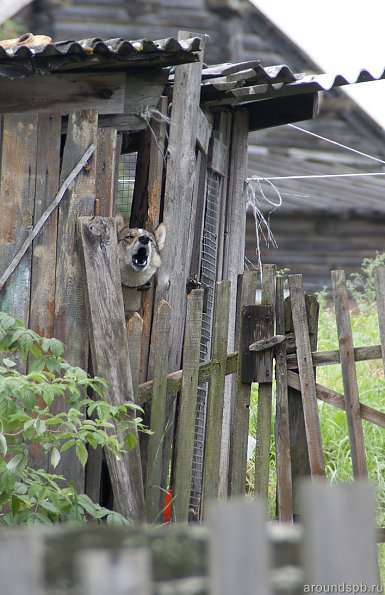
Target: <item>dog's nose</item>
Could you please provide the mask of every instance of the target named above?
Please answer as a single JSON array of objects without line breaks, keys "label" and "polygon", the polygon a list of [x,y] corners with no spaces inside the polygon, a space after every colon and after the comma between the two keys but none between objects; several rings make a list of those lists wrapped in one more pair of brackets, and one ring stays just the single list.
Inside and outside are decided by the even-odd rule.
[{"label": "dog's nose", "polygon": [[138,240],[141,244],[146,245],[149,243],[150,239],[148,236],[140,236]]}]

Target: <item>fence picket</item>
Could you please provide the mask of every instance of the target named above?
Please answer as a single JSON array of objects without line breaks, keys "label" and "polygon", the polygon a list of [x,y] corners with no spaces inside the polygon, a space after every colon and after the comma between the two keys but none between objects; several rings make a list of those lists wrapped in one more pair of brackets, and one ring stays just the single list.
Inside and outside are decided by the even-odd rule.
[{"label": "fence picket", "polygon": [[205,516],[209,500],[218,496],[222,432],[224,391],[226,371],[228,329],[230,298],[230,281],[217,282],[215,297],[212,343],[211,350],[211,358],[212,364],[207,403],[207,412],[203,480],[203,515]]},{"label": "fence picket", "polygon": [[[272,373],[270,382],[259,383],[258,394],[257,429],[256,428],[257,440],[255,454],[255,492],[263,497],[267,502],[268,496],[270,449],[271,425],[272,413]],[[275,306],[275,289],[276,265],[264,265],[262,273],[262,285],[261,304]],[[274,321],[273,323],[272,335],[274,333]]]},{"label": "fence picket", "polygon": [[344,271],[336,270],[331,272],[335,307],[335,312],[338,334],[345,403],[349,434],[353,471],[355,477],[367,477],[366,460],[363,431],[361,419],[358,386],[354,355],[354,347],[349,312],[349,303],[345,275]]},{"label": "fence picket", "polygon": [[385,267],[382,266],[375,269],[375,278],[376,300],[377,306],[379,327],[381,344],[381,354],[383,362],[384,370],[385,372]]},{"label": "fence picket", "polygon": [[[292,502],[291,454],[290,445],[289,411],[288,402],[288,385],[286,359],[286,341],[276,346],[276,414],[275,429],[277,472],[277,493],[278,515],[280,521],[291,521],[293,517]],[[285,330],[284,309],[284,281],[283,277],[277,277],[276,282],[276,334],[284,334]]]},{"label": "fence picket", "polygon": [[188,296],[185,336],[183,352],[183,367],[182,386],[180,396],[177,429],[177,437],[175,447],[174,484],[174,506],[175,520],[179,522],[186,522],[188,518],[194,444],[194,436],[197,396],[198,376],[200,352],[200,338],[202,321],[203,299],[203,290],[193,290]]},{"label": "fence picket", "polygon": [[[247,452],[247,448],[250,408],[249,410],[251,385],[241,382],[240,377],[240,362],[238,357],[238,365],[235,395],[233,407],[231,423],[230,451],[229,472],[229,490],[232,495],[239,495],[244,493],[246,484]],[[242,275],[241,287],[238,292],[239,297],[237,309],[239,315],[237,321],[237,334],[238,342],[240,342],[242,335],[240,327],[242,306],[256,303],[255,299],[257,284],[257,273],[254,271],[250,271]],[[243,348],[239,344],[239,351]]]},{"label": "fence picket", "polygon": [[[379,580],[376,551],[376,535],[374,519],[374,497],[371,486],[365,481],[358,481],[351,485],[331,485],[325,482],[315,481],[303,484],[300,496],[304,528],[303,541],[303,558],[308,592],[326,592],[327,586],[335,585],[339,587],[339,592],[354,592],[358,593],[381,592],[373,587],[380,584]],[[319,587],[325,585],[324,590],[310,591],[312,585]],[[353,585],[357,585],[357,590],[353,590]]]},{"label": "fence picket", "polygon": [[162,300],[158,308],[157,321],[157,326],[155,334],[155,349],[153,391],[150,427],[153,433],[149,438],[148,449],[147,483],[146,498],[146,517],[148,522],[161,522],[161,515],[163,507],[164,497],[167,486],[162,484],[162,458],[164,435],[167,430],[166,425],[167,372],[170,337],[170,328],[171,308],[167,301]]},{"label": "fence picket", "polygon": [[266,521],[264,505],[261,501],[246,502],[240,499],[235,499],[226,503],[216,504],[213,508],[210,515],[211,537],[211,560],[210,595],[232,595],[236,593],[240,595],[271,595],[270,576],[271,557],[265,525]]},{"label": "fence picket", "polygon": [[301,386],[303,408],[307,442],[309,454],[310,467],[312,475],[317,475],[324,476],[325,472],[322,448],[320,424],[318,414],[315,381],[312,362],[308,323],[307,319],[305,299],[303,287],[302,275],[289,275],[289,285],[295,337],[296,342],[299,371]]}]

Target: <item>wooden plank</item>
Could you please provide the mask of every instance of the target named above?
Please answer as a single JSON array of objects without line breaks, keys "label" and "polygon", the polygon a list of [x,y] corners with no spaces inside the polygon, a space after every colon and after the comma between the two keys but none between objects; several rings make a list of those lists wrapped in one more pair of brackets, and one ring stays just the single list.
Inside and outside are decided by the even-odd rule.
[{"label": "wooden plank", "polygon": [[323,457],[320,426],[317,407],[315,380],[312,366],[311,355],[311,351],[304,293],[303,292],[303,284],[301,275],[289,275],[289,285],[294,329],[297,351],[301,388],[304,417],[311,474],[316,475],[325,476],[325,471]]},{"label": "wooden plank", "polygon": [[269,382],[272,378],[272,348],[268,348],[260,350],[250,350],[250,344],[261,341],[266,341],[266,337],[272,337],[274,330],[274,307],[271,305],[247,305],[243,306],[241,314],[243,319],[242,328],[243,335],[241,341],[242,350],[240,353],[240,367],[241,381],[245,383],[259,382],[264,383]]},{"label": "wooden plank", "polygon": [[[276,466],[277,470],[277,499],[278,517],[281,522],[290,522],[293,518],[292,491],[290,435],[289,418],[288,389],[288,383],[286,361],[286,342],[278,344],[275,351],[276,365],[276,407],[275,430]],[[276,277],[276,333],[285,333],[284,307],[284,277]]]},{"label": "wooden plank", "polygon": [[142,334],[143,322],[142,318],[138,312],[135,312],[129,320],[127,324],[127,334],[130,358],[130,363],[134,400],[137,401],[137,396],[136,398],[139,383],[140,373],[141,340]]},{"label": "wooden plank", "polygon": [[151,412],[150,428],[153,433],[149,438],[148,447],[147,481],[146,492],[146,518],[148,522],[162,522],[162,511],[164,507],[164,499],[167,485],[162,485],[162,455],[164,436],[167,431],[166,402],[167,396],[167,376],[170,330],[171,309],[168,303],[163,301],[158,308],[157,317],[157,324],[155,338],[155,354],[153,388],[153,394]]},{"label": "wooden plank", "polygon": [[312,119],[316,117],[318,110],[318,93],[307,93],[302,95],[289,97],[271,99],[265,102],[259,101],[249,104],[250,114],[250,131],[265,129],[290,123],[303,121]]},{"label": "wooden plank", "polygon": [[[270,380],[260,383],[258,389],[258,399],[257,418],[255,460],[255,493],[260,495],[267,503],[268,495],[270,456],[271,429],[272,421],[272,365],[269,371]],[[276,299],[275,288],[276,269],[275,265],[263,265],[262,272],[262,285],[261,302],[265,305],[270,305],[274,308]],[[273,330],[270,335],[274,334]],[[269,356],[272,357],[271,351]],[[272,327],[274,328],[274,321]]]},{"label": "wooden plank", "polygon": [[209,143],[212,131],[212,125],[207,117],[212,114],[206,113],[199,108],[197,114],[197,143],[203,153],[207,155],[209,146]]},{"label": "wooden plank", "polygon": [[111,217],[115,214],[115,199],[117,184],[120,144],[118,140],[117,130],[105,128],[98,129],[98,138],[96,164],[96,197],[99,203],[98,215],[102,216]]},{"label": "wooden plank", "polygon": [[[196,136],[197,120],[196,114],[199,108],[202,62],[176,67],[173,91],[172,107],[168,149],[167,172],[165,186],[163,220],[170,233],[178,229],[173,241],[166,241],[162,256],[162,263],[158,277],[158,299],[164,299],[171,304],[171,340],[170,367],[171,371],[177,370],[180,366],[186,305],[186,286],[189,273],[192,249],[192,232],[194,228],[195,212],[194,196]],[[184,32],[178,35],[179,40],[191,37],[190,33]],[[204,45],[204,38],[202,34],[200,43]]]},{"label": "wooden plank", "polygon": [[[244,271],[244,249],[246,200],[244,192],[244,182],[246,175],[247,155],[248,115],[247,111],[241,111],[234,114],[228,122],[230,129],[230,142],[231,150],[229,160],[226,194],[224,201],[226,205],[220,227],[220,238],[223,243],[220,247],[218,267],[222,263],[222,278],[230,280],[231,284],[229,323],[228,346],[228,351],[234,351],[236,343],[235,332],[235,326],[237,302],[237,276]],[[232,417],[235,399],[235,386],[233,381],[226,381],[224,408],[224,419],[221,461],[221,476],[223,480],[221,484],[221,492],[224,497],[227,492],[228,486],[231,482],[229,462],[232,456],[229,449],[231,448]]]},{"label": "wooden plank", "polygon": [[[4,595],[19,595],[26,592],[30,595],[41,595],[44,578],[44,545],[42,532],[37,530],[31,531],[30,528],[19,528],[16,530],[2,527],[2,537],[0,541],[0,558],[1,590]],[[17,559],[17,572],[15,572],[15,562]]]},{"label": "wooden plank", "polygon": [[200,355],[200,343],[203,303],[203,290],[193,290],[188,297],[185,336],[183,350],[183,367],[182,388],[180,392],[177,431],[177,437],[175,446],[174,485],[174,501],[175,520],[179,522],[187,522],[188,518],[193,455],[194,449],[194,437],[197,397],[198,375],[198,367]]},{"label": "wooden plank", "polygon": [[217,172],[222,176],[226,175],[228,171],[228,167],[229,147],[220,140],[214,137],[211,140],[210,147],[208,165],[210,168]]},{"label": "wooden plank", "polygon": [[383,362],[384,373],[385,371],[385,266],[375,268],[375,282],[376,298],[378,317],[378,321],[380,334],[381,346],[381,355]]},{"label": "wooden plank", "polygon": [[[54,310],[56,259],[57,235],[57,224],[58,214],[56,210],[45,223],[39,235],[33,242],[32,261],[31,296],[30,313],[30,327],[39,334],[46,337],[52,337],[54,333]],[[57,193],[59,188],[60,158],[61,128],[61,114],[48,114],[38,116],[37,144],[36,196],[35,201],[34,222],[38,221]]]},{"label": "wooden plank", "polygon": [[210,589],[211,595],[233,595],[237,593],[241,594],[272,595],[270,579],[271,555],[270,546],[267,539],[265,509],[260,501],[248,502],[239,499],[235,499],[225,503],[218,503],[213,506],[210,517],[211,539]]},{"label": "wooden plank", "polygon": [[202,500],[203,510],[203,517],[205,518],[210,500],[218,497],[220,474],[220,464],[224,392],[226,369],[228,324],[230,292],[230,282],[223,281],[216,284],[211,353],[211,360],[213,364],[211,370],[207,404],[203,478],[203,496]]},{"label": "wooden plank", "polygon": [[[337,407],[345,411],[345,401],[343,395],[333,390],[316,383],[316,392],[317,398],[329,404]],[[380,427],[385,428],[385,413],[384,413],[362,403],[360,403],[360,414],[361,418]],[[289,386],[297,390],[300,390],[300,380],[298,375],[294,372],[288,372],[288,382]]]},{"label": "wooden plank", "polygon": [[335,313],[337,326],[343,383],[351,453],[354,477],[367,477],[366,458],[363,432],[360,414],[360,409],[358,387],[354,356],[354,347],[349,312],[349,301],[344,271],[332,271],[331,276],[332,280],[335,309]]},{"label": "wooden plank", "polygon": [[[97,110],[101,113],[108,114],[122,113],[124,109],[125,73],[121,72],[99,73],[83,73],[51,74],[47,76],[39,76],[20,78],[12,80],[3,77],[2,84],[2,93],[0,99],[0,113],[19,113],[32,112],[39,113],[46,112],[50,113],[54,112],[69,113],[76,110]],[[25,97],[29,98],[27,103]]]},{"label": "wooden plank", "polygon": [[[340,351],[338,350],[329,350],[327,351],[312,351],[312,363],[315,367],[327,365],[341,364]],[[354,347],[354,358],[355,362],[382,359],[382,350],[381,345],[375,345],[371,346]],[[287,357],[287,365],[288,369],[294,369],[298,368],[297,358],[296,354],[289,354]]]},{"label": "wooden plank", "polygon": [[303,559],[305,570],[305,584],[311,585],[331,585],[344,586],[346,590],[356,584],[356,593],[377,592],[372,586],[380,584],[377,561],[375,518],[375,501],[372,486],[362,480],[349,485],[330,485],[326,482],[314,481],[303,485],[301,493],[301,506],[304,526]]},{"label": "wooden plank", "polygon": [[[117,405],[134,400],[129,354],[117,253],[117,241],[114,219],[95,217],[80,217],[79,224],[85,269],[88,318],[94,372],[108,381],[105,397],[108,402]],[[119,460],[107,450],[106,455],[116,504],[121,513],[134,522],[144,521],[144,496],[139,445],[130,451],[122,453]],[[124,439],[120,430],[116,429],[120,440]],[[137,434],[133,428],[133,434]]]},{"label": "wooden plank", "polygon": [[[0,272],[5,271],[31,230],[33,223],[36,174],[37,142],[37,114],[9,115],[3,117],[0,192],[0,217],[1,221],[0,232]],[[0,301],[0,308],[12,316],[23,320],[28,327],[29,323],[30,286],[31,270],[31,249],[29,249],[1,292]]]},{"label": "wooden plank", "polygon": [[100,549],[81,551],[76,562],[76,590],[84,595],[107,595],[107,593],[114,593],[114,595],[126,595],[130,593],[137,595],[149,595],[153,592],[152,587],[151,556],[149,549],[143,548],[120,549],[119,551],[114,550]]},{"label": "wooden plank", "polygon": [[[232,413],[231,426],[230,458],[229,463],[229,490],[232,496],[244,494],[246,485],[247,451],[248,433],[249,429],[250,399],[251,385],[242,383],[240,377],[240,363],[238,358],[235,399]],[[248,271],[242,275],[242,282],[240,290],[238,309],[240,313],[243,305],[255,303],[255,299],[257,284],[257,275],[256,271]],[[242,335],[242,330],[240,327],[239,337],[240,342]],[[243,347],[239,345],[239,350]]]},{"label": "wooden plank", "polygon": [[[89,338],[86,320],[86,309],[84,291],[83,270],[79,253],[76,229],[78,216],[93,215],[95,200],[96,159],[94,153],[86,166],[69,187],[59,208],[58,223],[55,306],[55,318],[54,333],[57,338],[63,341],[66,347],[65,356],[71,364],[87,369],[89,350]],[[80,111],[70,115],[63,157],[60,181],[62,183],[92,143],[96,145],[98,132],[97,123],[97,113],[92,111]],[[75,482],[81,492],[84,488],[84,473],[72,448],[63,455],[55,471]]]}]

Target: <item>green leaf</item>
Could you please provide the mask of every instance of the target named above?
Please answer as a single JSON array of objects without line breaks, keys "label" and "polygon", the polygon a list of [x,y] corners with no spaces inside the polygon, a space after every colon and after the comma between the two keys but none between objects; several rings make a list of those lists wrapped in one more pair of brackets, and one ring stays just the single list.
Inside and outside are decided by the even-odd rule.
[{"label": "green leaf", "polygon": [[7,441],[4,435],[4,434],[1,433],[0,436],[0,452],[5,456],[7,453]]},{"label": "green leaf", "polygon": [[19,453],[13,457],[12,458],[7,464],[7,469],[12,472],[15,471],[25,458],[25,457],[24,453]]},{"label": "green leaf", "polygon": [[78,441],[76,444],[76,454],[83,468],[84,468],[88,458],[88,452],[85,446],[82,442]]},{"label": "green leaf", "polygon": [[43,501],[39,501],[39,505],[45,510],[52,513],[56,514],[60,514],[60,510],[51,502],[47,500],[41,500]]},{"label": "green leaf", "polygon": [[37,419],[36,418],[34,425],[35,428],[37,433],[39,436],[43,435],[46,431],[46,425],[44,421],[45,420]]},{"label": "green leaf", "polygon": [[138,440],[135,434],[131,433],[129,433],[125,438],[125,443],[127,447],[129,450],[133,449],[136,445],[138,441]]},{"label": "green leaf", "polygon": [[78,506],[79,504],[88,514],[94,518],[100,508],[100,506],[95,504],[86,494],[79,494],[77,497]]},{"label": "green leaf", "polygon": [[71,439],[66,442],[65,442],[61,448],[61,451],[62,453],[68,450],[77,443],[75,439]]},{"label": "green leaf", "polygon": [[13,516],[16,516],[20,509],[21,505],[21,501],[19,497],[14,494],[13,494],[11,498],[11,511]]},{"label": "green leaf", "polygon": [[60,460],[61,456],[59,451],[55,446],[52,450],[51,457],[51,464],[54,470],[56,468]]},{"label": "green leaf", "polygon": [[2,361],[2,363],[5,367],[10,368],[12,368],[16,366],[16,363],[12,360],[8,358],[4,358]]}]

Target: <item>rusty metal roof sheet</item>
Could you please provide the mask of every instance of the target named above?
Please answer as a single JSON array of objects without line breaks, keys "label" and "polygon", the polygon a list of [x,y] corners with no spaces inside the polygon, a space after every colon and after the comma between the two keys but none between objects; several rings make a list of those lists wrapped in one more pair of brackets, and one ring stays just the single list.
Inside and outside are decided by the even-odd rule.
[{"label": "rusty metal roof sheet", "polygon": [[67,70],[108,69],[126,68],[127,67],[170,66],[197,61],[197,53],[200,49],[200,37],[194,37],[186,40],[171,38],[152,41],[148,39],[130,41],[120,38],[105,40],[98,38],[93,38],[76,41],[66,41],[52,42],[40,45],[30,45],[23,43],[17,43],[10,47],[5,43],[0,43],[0,76],[16,77]]}]

